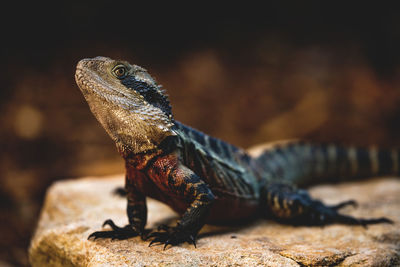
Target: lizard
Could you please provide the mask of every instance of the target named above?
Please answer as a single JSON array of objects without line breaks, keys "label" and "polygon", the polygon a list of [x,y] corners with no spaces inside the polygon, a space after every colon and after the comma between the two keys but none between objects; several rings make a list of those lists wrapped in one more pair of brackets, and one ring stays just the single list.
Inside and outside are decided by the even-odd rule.
[{"label": "lizard", "polygon": [[[144,68],[121,60],[115,60],[105,57],[96,57],[91,59],[83,59],[78,62],[75,75],[76,82],[94,115],[115,143],[118,151],[124,159],[126,168],[125,183],[128,224],[124,226],[117,226],[110,218],[104,222],[103,227],[109,226],[112,230],[96,231],[89,235],[88,239],[99,238],[126,239],[137,236],[151,240],[149,246],[156,244],[164,245],[164,249],[169,245],[178,245],[186,242],[195,246],[199,231],[206,224],[229,224],[245,221],[262,216],[271,217],[286,223],[309,225],[325,225],[334,223],[363,226],[380,223],[394,223],[386,217],[376,218],[358,218],[340,213],[340,209],[349,205],[356,205],[355,201],[347,201],[333,205],[327,205],[307,194],[306,187],[320,183],[333,182],[374,176],[399,175],[400,158],[398,150],[373,147],[366,148],[317,143],[299,140],[273,146],[264,150],[257,156],[252,156],[245,150],[191,128],[174,119],[169,99],[165,91]],[[147,215],[146,197],[150,197],[165,203],[178,213],[180,217],[175,226],[162,225],[151,232],[145,230]]]}]

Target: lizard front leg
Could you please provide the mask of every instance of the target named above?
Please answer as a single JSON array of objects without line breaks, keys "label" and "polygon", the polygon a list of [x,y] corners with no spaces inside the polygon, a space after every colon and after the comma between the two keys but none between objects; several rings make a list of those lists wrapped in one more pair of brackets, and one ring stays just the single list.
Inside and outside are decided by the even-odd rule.
[{"label": "lizard front leg", "polygon": [[169,245],[177,245],[186,242],[191,243],[196,247],[196,238],[199,231],[203,226],[211,204],[212,204],[215,198],[212,192],[206,184],[192,171],[188,168],[182,165],[175,166],[177,167],[171,166],[170,170],[165,170],[168,175],[167,187],[173,195],[189,200],[191,203],[180,219],[175,227],[161,226],[157,231],[150,234],[148,238],[153,238],[149,245],[150,246],[155,243],[164,244],[164,249]]},{"label": "lizard front leg", "polygon": [[113,229],[110,231],[97,231],[89,235],[88,240],[92,237],[95,239],[100,238],[123,239],[127,239],[131,237],[140,236],[145,240],[145,232],[144,228],[146,224],[147,220],[147,209],[145,196],[141,193],[136,190],[133,185],[127,177],[126,181],[127,203],[127,214],[129,222],[126,226],[122,227],[117,226],[110,218],[103,223],[103,227],[108,225]]}]

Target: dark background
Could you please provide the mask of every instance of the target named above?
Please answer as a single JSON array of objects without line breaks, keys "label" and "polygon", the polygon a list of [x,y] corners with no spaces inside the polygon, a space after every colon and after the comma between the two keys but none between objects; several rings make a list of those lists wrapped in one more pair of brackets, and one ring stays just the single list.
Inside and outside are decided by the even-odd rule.
[{"label": "dark background", "polygon": [[297,137],[359,145],[377,144],[384,146],[400,146],[400,52],[400,10],[394,6],[339,3],[328,5],[315,2],[278,2],[258,7],[243,4],[224,6],[192,4],[185,6],[160,5],[153,2],[145,6],[132,2],[85,1],[87,2],[57,2],[54,6],[18,3],[6,8],[1,16],[0,133],[0,264],[27,265],[27,248],[35,227],[46,189],[54,180],[93,175],[105,175],[123,172],[123,163],[116,151],[114,145],[91,114],[74,81],[74,69],[78,59],[100,55],[123,59],[147,68],[169,92],[176,119],[208,133],[240,146],[246,147],[268,141]]}]

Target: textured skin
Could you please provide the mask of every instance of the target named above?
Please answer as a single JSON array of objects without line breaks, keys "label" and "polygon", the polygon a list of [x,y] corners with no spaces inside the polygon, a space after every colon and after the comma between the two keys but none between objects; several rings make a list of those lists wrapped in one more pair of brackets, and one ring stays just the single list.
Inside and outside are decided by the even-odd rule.
[{"label": "textured skin", "polygon": [[[263,215],[291,223],[311,225],[319,225],[331,223],[359,224],[364,225],[391,221],[385,218],[369,219],[359,219],[339,214],[338,210],[347,205],[356,205],[351,200],[334,206],[327,206],[309,196],[306,191],[297,188],[325,182],[334,182],[365,177],[399,173],[399,154],[397,150],[367,149],[350,147],[346,148],[330,144],[315,144],[299,141],[290,142],[267,149],[256,157],[252,157],[243,150],[227,143],[199,132],[174,120],[167,96],[151,76],[141,67],[103,57],[82,60],[77,64],[76,81],[87,101],[93,113],[116,144],[126,163],[126,187],[128,203],[127,208],[129,224],[124,227],[118,227],[109,219],[103,224],[111,226],[112,231],[98,231],[88,236],[96,238],[114,238],[123,239],[139,235],[143,238],[153,238],[150,244],[157,243],[176,245],[183,242],[195,243],[197,233],[205,223],[235,223]],[[147,236],[145,229],[147,217],[146,196],[160,200],[168,205],[182,216],[175,227],[164,226]]]}]

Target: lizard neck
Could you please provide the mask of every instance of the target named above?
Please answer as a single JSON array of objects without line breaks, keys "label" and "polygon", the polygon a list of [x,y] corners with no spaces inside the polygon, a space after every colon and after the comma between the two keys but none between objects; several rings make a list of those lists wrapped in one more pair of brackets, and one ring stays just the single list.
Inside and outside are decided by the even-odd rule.
[{"label": "lizard neck", "polygon": [[177,147],[178,149],[179,137],[177,136],[168,136],[163,140],[162,140],[160,144],[156,145],[151,149],[140,151],[134,151],[129,147],[126,146],[121,143],[116,143],[117,150],[126,161],[130,163],[131,166],[135,166],[137,169],[141,169],[140,165],[143,165],[143,159],[150,159],[155,156],[163,154],[168,154],[176,152]]},{"label": "lizard neck", "polygon": [[166,137],[176,134],[170,128],[172,124],[166,124],[162,113],[158,114],[156,109],[153,113],[146,105],[134,105],[131,103],[127,108],[116,103],[106,100],[101,94],[84,94],[92,112],[116,144],[121,153],[142,153],[147,151],[156,149]]}]

